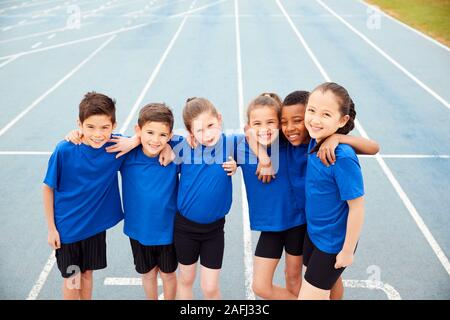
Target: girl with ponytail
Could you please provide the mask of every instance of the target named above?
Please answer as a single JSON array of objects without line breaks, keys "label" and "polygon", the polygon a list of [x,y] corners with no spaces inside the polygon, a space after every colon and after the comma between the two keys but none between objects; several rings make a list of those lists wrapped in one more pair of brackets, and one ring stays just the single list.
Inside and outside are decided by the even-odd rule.
[{"label": "girl with ponytail", "polygon": [[311,92],[307,102],[305,116],[305,125],[311,138],[308,157],[305,187],[306,191],[306,214],[307,230],[303,250],[303,263],[306,268],[299,295],[299,299],[329,299],[331,289],[339,278],[346,267],[352,264],[354,254],[363,224],[364,212],[364,189],[361,169],[355,151],[347,144],[339,144],[335,150],[336,160],[333,166],[327,166],[323,164],[316,154],[322,144],[326,139],[334,134],[347,135],[354,127],[354,122],[356,115],[355,106],[346,89],[335,83],[328,82],[320,85]]}]

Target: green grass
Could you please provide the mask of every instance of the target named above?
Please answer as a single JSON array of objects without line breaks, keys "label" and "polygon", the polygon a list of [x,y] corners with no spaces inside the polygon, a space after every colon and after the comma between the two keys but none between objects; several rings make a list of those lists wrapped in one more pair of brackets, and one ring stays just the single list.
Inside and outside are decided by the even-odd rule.
[{"label": "green grass", "polygon": [[368,0],[367,2],[376,5],[381,9],[390,15],[407,24],[425,33],[444,44],[450,47],[450,0]]}]

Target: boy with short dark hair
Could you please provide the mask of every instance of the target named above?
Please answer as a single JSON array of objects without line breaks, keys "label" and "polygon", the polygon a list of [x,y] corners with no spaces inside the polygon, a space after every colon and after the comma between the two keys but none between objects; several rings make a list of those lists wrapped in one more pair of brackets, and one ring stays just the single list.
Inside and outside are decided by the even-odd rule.
[{"label": "boy with short dark hair", "polygon": [[59,143],[50,158],[43,188],[44,205],[48,228],[48,243],[54,249],[58,267],[64,280],[63,293],[64,299],[92,299],[92,276],[93,270],[106,268],[106,230],[117,224],[123,217],[119,192],[117,173],[123,160],[116,159],[115,154],[107,153],[104,147],[110,145],[109,141],[112,131],[116,128],[115,109],[115,102],[107,96],[96,92],[89,92],[84,97],[79,106],[79,116],[78,123],[80,130],[83,134],[82,143],[77,145],[64,141]]},{"label": "boy with short dark hair", "polygon": [[174,221],[177,210],[177,198],[179,166],[172,162],[166,166],[161,166],[159,162],[159,156],[161,152],[171,140],[174,120],[172,112],[165,104],[157,103],[150,103],[142,108],[139,114],[138,123],[135,127],[136,136],[140,139],[141,145],[127,153],[124,157],[125,159],[120,170],[122,177],[122,190],[124,209],[124,232],[130,239],[136,271],[142,275],[142,282],[147,299],[158,299],[157,280],[158,270],[163,282],[164,300],[174,300],[176,292],[176,269],[178,264],[173,243],[173,237]]}]

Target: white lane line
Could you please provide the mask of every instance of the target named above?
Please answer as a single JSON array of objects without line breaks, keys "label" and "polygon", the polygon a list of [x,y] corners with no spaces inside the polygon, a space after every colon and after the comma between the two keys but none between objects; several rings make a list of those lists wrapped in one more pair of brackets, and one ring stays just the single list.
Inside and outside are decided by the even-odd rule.
[{"label": "white lane line", "polygon": [[392,286],[386,283],[380,282],[382,281],[364,280],[352,280],[346,279],[348,280],[343,280],[343,283],[344,287],[353,288],[357,288],[374,289],[383,291],[385,293],[389,300],[402,300],[402,299],[398,291]]},{"label": "white lane line", "polygon": [[54,49],[76,44],[93,40],[106,37],[108,36],[120,34],[120,33],[140,28],[147,26],[152,23],[144,23],[146,24],[141,24],[133,26],[126,28],[121,28],[114,31],[109,32],[89,37],[71,41],[50,46],[37,49],[31,50],[5,56],[0,57],[0,59],[12,57],[18,55],[22,56]]},{"label": "white lane line", "polygon": [[44,93],[12,120],[5,126],[0,130],[0,137],[12,127],[16,123],[37,105],[42,101],[50,94],[54,91],[88,62],[99,52],[111,42],[116,36],[111,36],[96,49],[85,59],[56,83],[49,89]]},{"label": "white lane line", "polygon": [[[163,54],[157,65],[150,76],[132,108],[128,116],[122,126],[119,132],[123,134],[126,130],[130,123],[133,119],[138,108],[141,107],[142,100],[143,100],[147,92],[153,83],[167,57],[176,41],[184,26],[187,20],[188,16],[189,15],[185,15],[182,21]],[[197,1],[198,0],[194,0],[191,4],[190,9],[194,6]]]},{"label": "white lane line", "polygon": [[18,57],[19,59],[20,55],[15,55],[17,56],[13,56],[2,63],[0,64],[0,68],[1,68],[17,59]]},{"label": "white lane line", "polygon": [[[43,35],[55,33],[64,31],[69,30],[73,30],[67,27],[65,27],[63,28],[54,29],[42,32],[34,33],[27,35],[11,38],[3,40],[0,41],[0,43],[4,43],[16,41],[34,37],[42,36]],[[81,28],[85,27],[87,25],[93,24],[93,22],[86,22],[81,25]],[[50,39],[53,37],[49,38]]]},{"label": "white lane line", "polygon": [[450,109],[450,104],[443,98],[415,76],[389,55],[379,47],[375,44],[362,33],[355,28],[344,19],[340,16],[334,11],[320,0],[316,0],[320,5],[334,16],[352,31],[362,39],[380,54],[386,59],[390,62],[412,80],[426,91],[442,104],[448,109]]},{"label": "white lane line", "polygon": [[50,35],[46,38],[49,40],[50,40],[54,37],[55,37],[56,34],[54,33]]},{"label": "white lane line", "polygon": [[[385,162],[379,155],[374,155],[377,161],[386,175],[410,214],[424,236],[446,271],[450,276],[450,264],[445,254],[425,224],[423,220],[397,180],[390,169]],[[279,0],[275,0],[295,33],[307,50],[308,53],[321,73],[325,81],[332,81],[312,51],[310,50],[301,34],[293,23],[286,11]],[[369,139],[368,135],[358,120],[355,120],[355,125],[362,137]]]},{"label": "white lane line", "polygon": [[[137,278],[117,277],[106,277],[104,280],[104,285],[113,286],[113,285],[122,286],[142,286],[142,278]],[[161,287],[163,286],[163,282],[158,275],[157,281],[157,285]],[[158,296],[158,300],[164,300],[164,293],[162,293]]]},{"label": "white lane line", "polygon": [[55,251],[52,251],[43,269],[33,287],[30,291],[26,299],[27,300],[36,300],[42,288],[46,281],[48,276],[52,269],[56,261],[55,255]]},{"label": "white lane line", "polygon": [[39,20],[32,21],[26,22],[24,22],[20,24],[16,24],[4,27],[2,29],[3,32],[6,31],[17,28],[25,26],[27,26],[40,23],[47,21],[47,19],[43,19]]},{"label": "white lane line", "polygon": [[210,4],[199,7],[195,9],[191,9],[187,11],[172,15],[171,15],[167,18],[175,18],[183,16],[188,15],[191,13],[203,10],[210,7],[214,6],[220,3],[230,1],[228,0],[220,0]]},{"label": "white lane line", "polygon": [[[241,195],[243,227],[244,264],[245,272],[245,292],[247,300],[255,300],[255,295],[252,289],[253,269],[253,264],[252,243],[249,218],[249,212],[247,200],[246,190],[242,175],[240,179],[241,185]],[[244,108],[243,87],[242,66],[241,53],[240,36],[239,15],[238,4],[237,0],[234,0],[235,27],[236,51],[238,90],[239,121],[241,130],[244,128],[245,121],[244,120]]]},{"label": "white lane line", "polygon": [[[385,12],[380,9],[376,11],[379,12],[385,17],[386,17],[402,26],[411,31],[431,42],[436,45],[450,52],[450,48],[420,31],[406,24],[394,17]],[[369,8],[373,8],[374,6],[370,4],[369,4],[362,0],[358,0],[358,2]]]},{"label": "white lane line", "polygon": [[38,42],[34,44],[31,46],[31,49],[34,49],[38,47],[42,44],[42,42]]}]

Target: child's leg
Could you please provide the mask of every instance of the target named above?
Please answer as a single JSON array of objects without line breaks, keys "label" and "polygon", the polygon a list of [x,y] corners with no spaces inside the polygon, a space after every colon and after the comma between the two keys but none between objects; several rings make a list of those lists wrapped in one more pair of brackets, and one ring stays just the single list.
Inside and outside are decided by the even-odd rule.
[{"label": "child's leg", "polygon": [[304,279],[303,279],[299,296],[299,300],[329,300],[330,294],[330,290],[325,290],[318,288],[314,286],[309,283]]},{"label": "child's leg", "polygon": [[174,300],[176,295],[177,289],[177,281],[176,274],[175,272],[167,273],[160,271],[160,276],[162,280],[163,284],[164,298],[164,300]]},{"label": "child's leg", "polygon": [[80,299],[82,300],[90,300],[92,299],[93,281],[93,270],[85,270],[87,271],[81,273],[81,278]]},{"label": "child's leg", "polygon": [[343,284],[342,277],[341,275],[334,285],[331,290],[330,297],[331,300],[342,300],[344,295],[344,289]]},{"label": "child's leg", "polygon": [[285,275],[286,289],[290,292],[295,296],[298,297],[300,291],[302,275],[303,255],[298,256],[289,254],[286,251],[285,256]]},{"label": "child's leg", "polygon": [[288,300],[288,299],[293,300],[297,298],[297,297],[286,289],[275,285],[273,285],[273,279],[274,273],[280,259],[265,258],[256,256],[254,257],[253,278],[253,283],[252,288],[256,295],[264,299],[277,300],[275,299]]},{"label": "child's leg", "polygon": [[221,295],[220,291],[219,284],[220,269],[211,269],[206,267],[202,265],[201,268],[201,281],[200,285],[205,299],[208,300],[217,300],[221,299]]},{"label": "child's leg", "polygon": [[142,274],[142,282],[144,289],[145,294],[147,299],[150,300],[158,300],[157,279],[158,268],[154,266],[154,268],[149,271],[149,272]]},{"label": "child's leg", "polygon": [[80,299],[81,273],[77,273],[77,274],[68,278],[64,278],[63,287],[62,289],[63,293],[63,299],[66,300],[78,300]]},{"label": "child's leg", "polygon": [[177,288],[176,299],[179,300],[193,300],[193,285],[195,280],[197,263],[196,262],[190,265],[184,265],[179,262],[178,268],[179,268],[177,284]]}]

